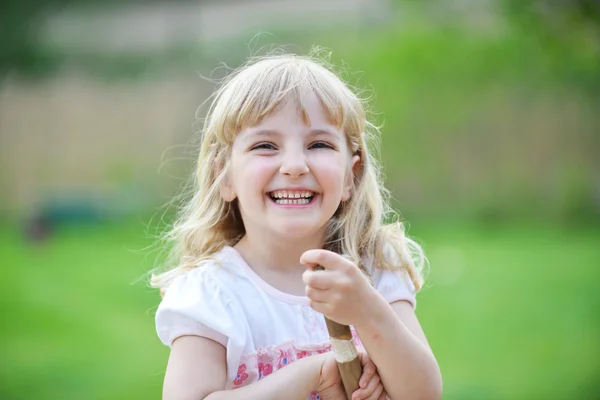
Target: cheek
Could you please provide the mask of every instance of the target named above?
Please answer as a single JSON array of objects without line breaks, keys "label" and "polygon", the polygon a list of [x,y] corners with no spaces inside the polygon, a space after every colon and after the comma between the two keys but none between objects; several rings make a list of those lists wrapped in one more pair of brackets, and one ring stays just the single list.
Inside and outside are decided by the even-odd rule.
[{"label": "cheek", "polygon": [[241,192],[264,190],[265,187],[271,179],[275,167],[273,161],[265,156],[260,158],[254,158],[240,159],[232,166],[231,175],[236,187]]},{"label": "cheek", "polygon": [[273,157],[257,157],[252,160],[243,166],[244,174],[247,178],[249,180],[257,182],[262,182],[269,181],[274,173],[277,169],[277,165]]},{"label": "cheek", "polygon": [[312,166],[312,170],[321,182],[319,184],[326,185],[331,189],[335,189],[337,191],[341,191],[343,187],[345,177],[348,171],[346,160],[338,159],[329,158],[329,159],[322,158],[324,159],[315,159]]}]

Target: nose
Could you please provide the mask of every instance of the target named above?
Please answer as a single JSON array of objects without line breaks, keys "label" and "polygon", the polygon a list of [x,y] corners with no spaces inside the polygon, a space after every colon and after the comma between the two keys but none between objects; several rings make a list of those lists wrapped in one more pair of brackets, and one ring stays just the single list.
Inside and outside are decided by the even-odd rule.
[{"label": "nose", "polygon": [[309,169],[306,160],[306,155],[302,152],[295,151],[293,152],[287,152],[283,155],[281,164],[280,169],[280,173],[291,177],[296,178],[301,176],[309,172]]}]

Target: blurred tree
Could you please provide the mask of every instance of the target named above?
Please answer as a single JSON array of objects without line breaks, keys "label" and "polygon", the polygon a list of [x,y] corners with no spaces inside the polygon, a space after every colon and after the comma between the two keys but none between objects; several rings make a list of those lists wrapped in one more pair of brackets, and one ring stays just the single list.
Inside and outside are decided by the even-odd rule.
[{"label": "blurred tree", "polygon": [[536,30],[540,33],[548,35],[556,39],[563,36],[569,30],[575,28],[578,30],[585,30],[586,34],[594,37],[595,40],[600,40],[600,0],[539,0],[533,1],[511,0],[503,0],[504,9],[507,13],[509,19],[530,30]]},{"label": "blurred tree", "polygon": [[507,10],[515,12],[526,12],[530,14],[536,14],[542,16],[548,16],[552,13],[557,14],[559,13],[577,15],[592,22],[597,21],[600,14],[600,0],[537,0],[525,2],[520,0],[503,0]]},{"label": "blurred tree", "polygon": [[41,15],[49,5],[49,1],[37,0],[23,0],[21,1],[8,1],[0,3],[0,55],[0,76],[10,71],[25,71],[32,72],[36,69],[42,67],[48,67],[48,58],[43,55],[36,42],[36,18]]},{"label": "blurred tree", "polygon": [[553,65],[559,74],[569,76],[572,83],[579,84],[595,97],[600,96],[600,41],[600,0],[536,0],[532,1],[512,0],[502,0],[501,4],[507,19],[513,28],[525,33],[526,37],[535,38],[544,52],[551,60]]},{"label": "blurred tree", "polygon": [[127,0],[123,1],[111,0],[104,1],[94,0],[8,0],[0,3],[0,78],[10,71],[31,76],[46,73],[58,65],[61,55],[51,49],[42,47],[37,39],[40,27],[43,22],[45,16],[49,13],[58,11],[66,7],[78,7],[92,5],[102,6],[123,5],[135,3],[154,3],[158,0]]}]

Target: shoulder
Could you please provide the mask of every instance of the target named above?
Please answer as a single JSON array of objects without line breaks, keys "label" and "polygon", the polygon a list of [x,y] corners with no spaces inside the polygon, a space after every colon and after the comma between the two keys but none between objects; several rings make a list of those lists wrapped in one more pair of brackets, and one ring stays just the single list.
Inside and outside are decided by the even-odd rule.
[{"label": "shoulder", "polygon": [[155,316],[157,329],[160,339],[166,344],[172,343],[175,338],[185,335],[194,335],[208,337],[225,345],[227,338],[231,338],[235,333],[234,325],[244,320],[244,313],[235,297],[239,291],[239,286],[242,276],[235,261],[231,259],[226,250],[218,253],[213,258],[202,261],[197,267],[175,278],[169,286],[158,308]]},{"label": "shoulder", "polygon": [[229,307],[244,290],[247,286],[244,272],[235,257],[235,253],[231,252],[227,247],[212,256],[202,261],[194,268],[176,277],[167,288],[157,311],[158,316],[168,311],[175,311],[186,314],[196,312],[201,309]]},{"label": "shoulder", "polygon": [[240,264],[231,248],[226,247],[212,256],[202,261],[194,268],[175,278],[166,291],[165,298],[170,293],[174,293],[184,291],[198,292],[198,290],[206,290],[210,292],[235,290],[236,283],[245,278],[245,274]]}]

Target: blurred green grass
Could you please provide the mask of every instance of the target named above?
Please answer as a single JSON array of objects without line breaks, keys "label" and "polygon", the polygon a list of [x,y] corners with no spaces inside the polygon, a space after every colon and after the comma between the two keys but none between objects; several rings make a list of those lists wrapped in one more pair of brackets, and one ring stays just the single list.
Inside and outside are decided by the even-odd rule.
[{"label": "blurred green grass", "polygon": [[30,246],[18,237],[14,229],[1,229],[3,261],[7,267],[4,272],[2,303],[6,311],[4,325],[5,345],[2,373],[2,398],[9,399],[57,398],[78,399],[160,398],[161,375],[164,371],[167,352],[156,340],[152,316],[159,300],[158,294],[145,286],[145,282],[135,283],[152,265],[141,252],[146,245],[143,224],[111,224],[97,226],[73,226],[62,229],[47,242],[37,246]]},{"label": "blurred green grass", "polygon": [[[425,245],[431,264],[427,287],[420,293],[417,313],[435,351],[444,375],[445,399],[486,399],[587,398],[597,393],[600,364],[597,355],[600,348],[600,300],[596,287],[600,278],[598,229],[530,224],[506,226],[482,226],[459,221],[452,223],[414,223],[410,233]],[[144,223],[130,221],[92,226],[73,226],[60,229],[49,241],[38,246],[31,246],[22,240],[14,227],[5,226],[0,231],[4,268],[1,302],[4,310],[2,367],[0,396],[4,399],[105,399],[160,398],[162,379],[169,351],[159,341],[154,331],[153,315],[159,300],[159,295],[137,279],[153,266],[154,259],[148,255]]]}]

